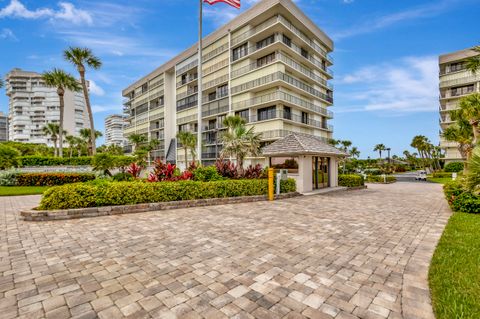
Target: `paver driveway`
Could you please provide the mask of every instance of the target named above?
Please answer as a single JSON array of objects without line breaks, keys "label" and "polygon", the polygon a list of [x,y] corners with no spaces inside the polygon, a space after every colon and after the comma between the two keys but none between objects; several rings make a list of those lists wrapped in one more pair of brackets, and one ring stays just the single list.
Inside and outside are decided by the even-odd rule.
[{"label": "paver driveway", "polygon": [[126,316],[133,318],[328,318],[433,318],[426,278],[429,261],[435,245],[450,214],[438,184],[397,183],[390,185],[372,185],[366,190],[289,199],[272,203],[264,202],[113,216],[79,220],[48,222],[24,222],[18,218],[18,208],[32,206],[38,201],[38,197],[20,197],[0,198],[0,317],[57,318],[116,318]]}]

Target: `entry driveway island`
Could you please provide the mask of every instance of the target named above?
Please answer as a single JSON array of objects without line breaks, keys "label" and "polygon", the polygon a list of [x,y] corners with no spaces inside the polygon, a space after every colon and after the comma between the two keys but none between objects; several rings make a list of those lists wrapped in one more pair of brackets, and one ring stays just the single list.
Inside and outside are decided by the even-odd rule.
[{"label": "entry driveway island", "polygon": [[262,202],[206,207],[50,222],[25,222],[19,218],[19,209],[37,205],[39,197],[0,197],[0,318],[53,318],[327,318],[433,318],[427,281],[428,263],[450,213],[438,184],[397,183],[389,185],[369,185],[369,189],[300,197],[273,202]]}]

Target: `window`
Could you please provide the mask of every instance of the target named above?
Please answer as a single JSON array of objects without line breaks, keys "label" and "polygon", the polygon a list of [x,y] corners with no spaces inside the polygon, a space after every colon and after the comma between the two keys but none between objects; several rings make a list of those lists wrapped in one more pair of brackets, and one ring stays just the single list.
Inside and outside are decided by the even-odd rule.
[{"label": "window", "polygon": [[247,43],[244,44],[234,49],[233,50],[233,61],[237,60],[247,55],[248,53],[248,48]]},{"label": "window", "polygon": [[197,105],[198,95],[193,95],[186,98],[177,101],[177,111],[180,111],[188,108]]},{"label": "window", "polygon": [[271,54],[265,56],[258,59],[257,60],[257,67],[260,67],[268,64],[275,60],[275,53],[271,53]]},{"label": "window", "polygon": [[161,96],[159,99],[159,104],[160,106],[164,105],[164,96]]},{"label": "window", "polygon": [[283,35],[283,43],[286,44],[286,45],[291,47],[292,43],[291,44],[291,39],[285,35]]},{"label": "window", "polygon": [[292,119],[291,108],[287,106],[285,106],[283,107],[284,113],[284,118],[290,120]]},{"label": "window", "polygon": [[467,86],[452,88],[451,91],[451,96],[456,96],[468,94],[473,92],[474,90],[474,84],[472,84]]},{"label": "window", "polygon": [[235,112],[235,115],[240,117],[244,119],[248,122],[249,118],[249,110],[248,109],[244,110]]},{"label": "window", "polygon": [[226,84],[227,85],[223,85],[217,88],[216,93],[218,98],[220,98],[228,95],[228,85]]},{"label": "window", "polygon": [[144,83],[146,84],[143,84],[141,89],[143,94],[145,92],[148,90],[148,83]]},{"label": "window", "polygon": [[223,123],[226,118],[226,115],[221,115],[217,117],[218,128],[222,128],[224,126]]},{"label": "window", "polygon": [[276,117],[276,106],[270,106],[272,107],[261,108],[263,109],[258,109],[257,112],[258,121],[262,121],[272,119]]},{"label": "window", "polygon": [[262,40],[257,42],[256,45],[257,50],[267,46],[273,43],[274,43],[275,39],[274,35],[272,35]]},{"label": "window", "polygon": [[309,114],[305,112],[302,112],[301,121],[302,123],[307,124],[309,123]]},{"label": "window", "polygon": [[463,70],[464,69],[464,65],[463,62],[458,62],[456,63],[452,63],[450,66],[450,72],[454,72]]},{"label": "window", "polygon": [[308,59],[309,57],[308,51],[303,48],[301,48],[301,55],[306,58]]},{"label": "window", "polygon": [[217,95],[216,92],[212,92],[208,94],[208,101],[212,101],[215,100]]}]

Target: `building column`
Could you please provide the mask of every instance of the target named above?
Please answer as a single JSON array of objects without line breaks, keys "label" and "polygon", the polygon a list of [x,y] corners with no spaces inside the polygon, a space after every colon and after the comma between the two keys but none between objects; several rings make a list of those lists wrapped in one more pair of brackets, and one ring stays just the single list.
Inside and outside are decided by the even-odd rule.
[{"label": "building column", "polygon": [[338,158],[334,157],[330,157],[329,160],[329,179],[330,187],[337,187],[338,185]]}]

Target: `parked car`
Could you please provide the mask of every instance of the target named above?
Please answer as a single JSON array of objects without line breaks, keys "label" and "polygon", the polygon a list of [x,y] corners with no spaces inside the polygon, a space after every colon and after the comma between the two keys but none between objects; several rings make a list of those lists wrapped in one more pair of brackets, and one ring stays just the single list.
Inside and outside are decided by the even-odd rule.
[{"label": "parked car", "polygon": [[415,175],[415,180],[421,180],[426,181],[427,179],[427,175],[426,171],[418,171],[416,177]]}]

